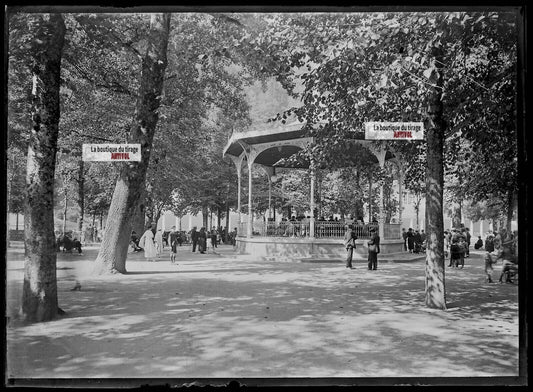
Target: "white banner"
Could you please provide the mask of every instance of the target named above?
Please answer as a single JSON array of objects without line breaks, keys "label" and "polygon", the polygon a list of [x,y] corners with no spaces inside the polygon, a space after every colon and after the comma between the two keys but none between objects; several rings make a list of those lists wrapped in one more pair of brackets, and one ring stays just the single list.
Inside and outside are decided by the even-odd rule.
[{"label": "white banner", "polygon": [[141,161],[141,144],[83,144],[82,149],[82,161]]},{"label": "white banner", "polygon": [[365,140],[424,140],[424,127],[422,122],[365,122]]}]

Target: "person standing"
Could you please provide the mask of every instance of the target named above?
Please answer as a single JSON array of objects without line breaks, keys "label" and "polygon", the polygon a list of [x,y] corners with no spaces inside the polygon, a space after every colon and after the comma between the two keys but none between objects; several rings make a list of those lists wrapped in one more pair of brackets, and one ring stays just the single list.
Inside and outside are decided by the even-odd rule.
[{"label": "person standing", "polygon": [[418,229],[414,233],[413,237],[414,241],[414,248],[413,252],[415,253],[419,253],[421,248],[420,244],[421,240],[421,237]]},{"label": "person standing", "polygon": [[234,248],[236,245],[237,231],[237,229],[236,226],[231,234],[231,243]]},{"label": "person standing", "polygon": [[462,246],[463,238],[455,228],[451,239],[450,252],[450,263],[452,267],[457,267],[458,269],[459,265],[464,266],[464,250]]},{"label": "person standing", "polygon": [[497,260],[499,256],[499,252],[495,252],[493,237],[492,233],[489,233],[485,240],[484,248],[486,252],[484,260],[485,262],[485,266],[486,282],[493,283],[492,276],[493,270],[493,265]]},{"label": "person standing", "polygon": [[155,244],[154,243],[154,235],[152,229],[152,224],[148,224],[145,233],[141,237],[139,241],[139,246],[144,249],[144,255],[147,260],[151,262],[155,262],[155,258],[157,257]]},{"label": "person standing", "polygon": [[197,240],[199,253],[204,254],[205,254],[206,247],[207,243],[207,234],[204,227],[202,227],[198,233],[197,236]]},{"label": "person standing", "polygon": [[347,253],[346,264],[346,268],[348,268],[353,269],[352,262],[353,256],[353,252],[356,247],[355,241],[357,238],[356,234],[353,230],[351,225],[347,225],[344,239],[344,243]]},{"label": "person standing", "polygon": [[206,247],[205,249],[208,254],[210,249],[211,249],[214,254],[214,247],[213,238],[210,231],[208,230],[206,230]]},{"label": "person standing", "polygon": [[407,230],[406,232],[405,228],[402,228],[403,247],[404,251],[406,251],[408,250],[407,245]]},{"label": "person standing", "polygon": [[368,270],[377,270],[377,254],[380,253],[380,238],[375,228],[370,229],[371,234],[371,238],[368,242]]},{"label": "person standing", "polygon": [[177,250],[178,238],[178,234],[175,229],[175,226],[172,226],[170,231],[168,235],[168,241],[171,249],[170,252],[170,261],[172,264],[176,262],[175,261]]},{"label": "person standing", "polygon": [[422,249],[425,249],[426,245],[426,240],[427,236],[424,230],[422,229],[420,233],[420,237],[421,245]]},{"label": "person standing", "polygon": [[445,260],[448,259],[450,260],[448,267],[451,267],[451,259],[449,259],[450,247],[450,238],[451,238],[450,234],[446,229],[444,232],[444,254]]},{"label": "person standing", "polygon": [[470,228],[465,228],[462,233],[464,238],[465,238],[465,257],[469,257],[469,249],[471,242],[471,235],[469,229]]},{"label": "person standing", "polygon": [[192,252],[195,252],[197,247],[198,241],[198,235],[197,228],[198,227],[194,226],[191,231],[190,233],[192,245]]},{"label": "person standing", "polygon": [[407,239],[408,249],[410,253],[412,253],[414,249],[414,245],[415,241],[413,230],[412,228],[409,228],[407,234]]},{"label": "person standing", "polygon": [[156,253],[158,258],[160,256],[163,250],[164,245],[163,244],[163,240],[162,229],[158,229],[155,235],[154,240],[156,248]]},{"label": "person standing", "polygon": [[214,248],[217,248],[217,231],[215,227],[213,227],[210,234],[211,236],[211,238],[213,250],[214,253]]}]

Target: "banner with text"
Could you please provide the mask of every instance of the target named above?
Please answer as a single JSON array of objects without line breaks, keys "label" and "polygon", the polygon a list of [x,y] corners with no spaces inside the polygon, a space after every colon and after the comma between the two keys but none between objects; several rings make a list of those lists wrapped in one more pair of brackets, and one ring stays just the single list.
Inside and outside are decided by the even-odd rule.
[{"label": "banner with text", "polygon": [[424,127],[422,122],[365,122],[365,139],[370,140],[424,140]]},{"label": "banner with text", "polygon": [[141,161],[141,144],[83,144],[82,149],[82,161]]}]

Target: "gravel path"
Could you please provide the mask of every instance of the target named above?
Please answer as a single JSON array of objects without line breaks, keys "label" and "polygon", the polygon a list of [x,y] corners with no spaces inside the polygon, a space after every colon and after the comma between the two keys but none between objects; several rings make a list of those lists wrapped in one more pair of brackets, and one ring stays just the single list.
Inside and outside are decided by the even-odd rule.
[{"label": "gravel path", "polygon": [[[153,263],[145,262],[141,254],[130,254],[127,264],[128,274],[97,278],[89,274],[98,249],[86,248],[84,256],[60,254],[58,262],[59,305],[68,313],[55,321],[24,326],[15,317],[21,296],[23,259],[22,249],[8,248],[7,283],[7,312],[11,320],[7,329],[7,376],[15,378],[156,378],[385,377],[473,377],[518,376],[518,286],[484,283],[482,255],[473,251],[463,270],[447,269],[446,280],[448,311],[431,310],[424,306],[424,262],[400,263],[381,263],[377,271],[369,271],[363,263],[351,271],[336,263],[291,263],[246,261],[246,257],[235,257],[230,247],[222,246],[219,255],[192,254],[187,247],[180,249],[177,266],[166,260]],[[82,283],[82,291],[70,291],[76,279]]]}]

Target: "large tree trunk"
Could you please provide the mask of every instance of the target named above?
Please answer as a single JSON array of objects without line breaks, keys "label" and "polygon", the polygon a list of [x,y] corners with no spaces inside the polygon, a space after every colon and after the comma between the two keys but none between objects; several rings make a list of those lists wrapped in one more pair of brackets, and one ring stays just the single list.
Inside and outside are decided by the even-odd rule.
[{"label": "large tree trunk", "polygon": [[58,310],[55,237],[54,228],[53,202],[55,166],[57,148],[58,128],[60,117],[60,77],[62,53],[66,28],[61,14],[40,14],[35,17],[38,21],[30,33],[33,34],[31,53],[33,83],[31,108],[32,126],[28,147],[26,182],[26,196],[24,206],[24,219],[25,265],[21,313],[26,322],[48,321],[56,317]]},{"label": "large tree trunk", "polygon": [[132,124],[128,143],[141,143],[141,162],[130,162],[123,164],[115,189],[109,210],[105,229],[99,253],[95,262],[94,274],[126,273],[126,260],[132,224],[132,218],[138,207],[138,203],[145,184],[146,171],[149,163],[153,139],[158,119],[158,114],[167,60],[167,49],[170,25],[170,14],[166,13],[151,14],[150,29],[147,39],[147,49],[142,61],[142,74],[134,119]]},{"label": "large tree trunk", "polygon": [[437,87],[433,88],[428,100],[426,127],[427,131],[427,156],[426,179],[426,212],[425,216],[427,239],[426,262],[425,297],[425,303],[429,308],[446,309],[444,250],[443,197],[444,171],[443,156],[445,123],[443,117],[442,88],[443,84],[443,71],[442,67],[443,59],[441,47],[434,48],[435,66],[439,75],[436,83]]},{"label": "large tree trunk", "polygon": [[77,181],[78,185],[78,231],[80,234],[80,242],[85,243],[84,222],[85,205],[84,202],[85,197],[84,190],[84,161],[80,158],[78,168],[78,177]]}]

